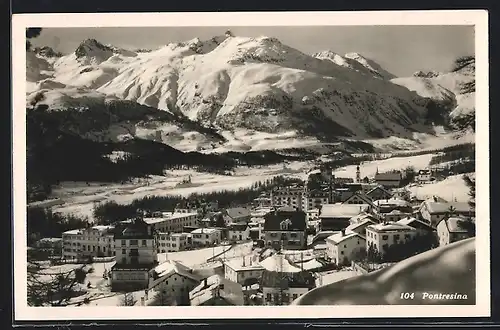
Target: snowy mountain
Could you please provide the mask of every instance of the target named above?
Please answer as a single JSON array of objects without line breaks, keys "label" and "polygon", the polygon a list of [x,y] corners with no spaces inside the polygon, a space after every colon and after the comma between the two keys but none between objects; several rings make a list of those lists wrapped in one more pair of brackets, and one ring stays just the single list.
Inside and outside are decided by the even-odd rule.
[{"label": "snowy mountain", "polygon": [[474,57],[466,56],[456,60],[450,72],[443,73],[419,71],[410,77],[398,78],[390,80],[394,83],[405,87],[423,97],[427,97],[442,103],[450,109],[449,115],[452,124],[460,128],[464,128],[470,126],[474,127],[475,105],[475,61]]},{"label": "snowy mountain", "polygon": [[[172,43],[153,51],[129,51],[91,39],[85,40],[69,55],[49,57],[42,53],[29,52],[27,58],[27,105],[46,104],[51,110],[86,109],[125,102],[127,108],[144,106],[182,118],[217,131],[238,148],[251,149],[258,139],[265,136],[265,140],[281,139],[285,136],[295,139],[317,139],[323,141],[335,141],[340,137],[374,138],[394,136],[411,137],[413,132],[431,132],[424,119],[429,110],[428,100],[390,81],[394,76],[372,61],[356,53],[339,56],[332,52],[323,52],[310,56],[283,44],[275,38],[265,37],[254,38],[236,37],[228,34],[203,41],[197,38],[182,43]],[[186,145],[192,135],[198,141],[197,148],[214,148],[213,142],[201,133],[143,116],[128,124],[143,127],[136,131],[177,147],[176,142]],[[177,142],[164,137],[175,130]]]}]

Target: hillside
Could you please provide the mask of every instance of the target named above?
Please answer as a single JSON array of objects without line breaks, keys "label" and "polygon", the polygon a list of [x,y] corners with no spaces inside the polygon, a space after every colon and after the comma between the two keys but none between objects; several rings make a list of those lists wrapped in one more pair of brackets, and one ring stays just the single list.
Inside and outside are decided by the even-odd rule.
[{"label": "hillside", "polygon": [[[181,43],[172,43],[158,49],[146,52],[125,50],[90,39],[82,42],[73,53],[62,56],[47,49],[29,54],[27,62],[28,76],[27,104],[33,104],[34,97],[54,111],[101,106],[106,103],[127,101],[126,106],[145,106],[199,123],[199,128],[188,129],[166,120],[157,121],[146,119],[132,123],[138,136],[142,138],[155,139],[184,150],[210,150],[225,144],[224,140],[214,140],[199,131],[200,127],[209,127],[230,140],[235,139],[249,150],[255,144],[252,140],[264,133],[268,139],[280,139],[284,136],[292,136],[297,139],[313,138],[323,142],[338,141],[339,137],[379,138],[392,136],[411,137],[413,132],[432,132],[425,119],[429,107],[439,106],[389,81],[393,76],[374,62],[356,53],[331,58],[332,51],[310,56],[283,44],[277,39],[268,37],[252,38],[228,36],[218,36],[206,41],[195,39]],[[197,146],[193,149],[188,147],[190,140]],[[117,139],[111,132],[110,140]]]},{"label": "hillside", "polygon": [[394,83],[405,87],[421,96],[433,99],[449,109],[450,123],[460,129],[469,127],[474,128],[475,106],[475,61],[474,57],[466,56],[458,59],[454,62],[450,71],[445,73],[427,72],[418,71],[412,77],[397,78],[390,80]]}]

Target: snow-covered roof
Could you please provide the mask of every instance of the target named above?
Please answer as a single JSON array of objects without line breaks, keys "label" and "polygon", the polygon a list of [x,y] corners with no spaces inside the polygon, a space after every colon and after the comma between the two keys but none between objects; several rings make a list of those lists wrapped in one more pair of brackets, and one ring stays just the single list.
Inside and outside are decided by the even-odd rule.
[{"label": "snow-covered roof", "polygon": [[255,270],[257,270],[264,269],[262,265],[258,262],[258,257],[259,256],[256,255],[252,256],[246,256],[234,258],[224,261],[224,264],[236,271]]},{"label": "snow-covered roof", "polygon": [[319,268],[323,266],[324,265],[315,259],[312,259],[302,263],[297,263],[297,266],[301,268],[303,270],[310,270]]},{"label": "snow-covered roof", "polygon": [[155,267],[154,270],[158,278],[154,280],[151,286],[152,287],[174,274],[177,274],[190,279],[197,281],[202,280],[199,276],[193,273],[190,268],[177,261],[169,260]]},{"label": "snow-covered roof", "polygon": [[370,219],[372,218],[365,218],[365,219],[359,222],[355,222],[350,224],[350,225],[345,228],[346,233],[352,232],[353,231],[358,228],[362,226],[366,226],[371,224],[375,224],[376,222],[372,220]]},{"label": "snow-covered roof", "polygon": [[197,228],[190,233],[193,234],[209,234],[214,233],[220,231],[220,229],[214,228]]},{"label": "snow-covered roof", "polygon": [[445,213],[450,212],[450,207],[454,207],[453,208],[456,212],[465,213],[472,211],[470,205],[466,202],[435,202],[430,200],[426,200],[424,203],[429,213],[434,214]]},{"label": "snow-covered roof", "polygon": [[327,240],[332,242],[336,245],[339,244],[343,242],[354,238],[361,239],[365,240],[365,238],[357,233],[353,232],[347,233],[347,232],[343,234],[342,232],[331,235],[332,236],[327,237],[326,241]]},{"label": "snow-covered roof", "polygon": [[368,226],[367,229],[371,229],[377,231],[377,232],[394,231],[411,231],[416,230],[416,229],[410,226],[403,224],[395,222],[388,222],[386,223],[382,223],[371,225]]},{"label": "snow-covered roof", "polygon": [[240,207],[236,208],[230,208],[226,209],[226,212],[228,216],[234,219],[237,218],[246,217],[250,216],[250,212],[248,209]]},{"label": "snow-covered roof", "polygon": [[364,223],[368,220],[369,220],[374,223],[377,222],[374,220],[376,220],[374,216],[371,214],[364,212],[363,212],[351,218],[350,221],[351,225]]},{"label": "snow-covered roof", "polygon": [[192,306],[198,306],[203,304],[213,298],[217,297],[217,296],[225,300],[232,305],[244,305],[244,297],[242,287],[240,284],[230,281],[217,274],[209,277],[203,281],[189,293],[189,296]]},{"label": "snow-covered roof", "polygon": [[265,268],[268,271],[274,272],[293,273],[300,272],[301,269],[292,264],[286,257],[286,256],[280,253],[277,253],[273,255],[260,262],[261,266]]},{"label": "snow-covered roof", "polygon": [[321,214],[318,216],[321,218],[330,218],[330,217],[334,218],[339,217],[346,218],[350,218],[363,212],[366,212],[369,208],[369,204],[341,204],[324,204],[321,209]]},{"label": "snow-covered roof", "polygon": [[410,203],[407,201],[402,199],[396,198],[389,198],[391,199],[388,199],[378,200],[373,203],[378,206],[393,206],[391,205],[402,207],[406,207],[410,206]]},{"label": "snow-covered roof", "polygon": [[169,220],[178,219],[184,218],[192,216],[197,216],[198,214],[199,213],[191,212],[185,213],[181,212],[177,212],[173,213],[169,212],[162,212],[162,216],[160,217],[149,217],[142,219],[148,224],[153,224]]}]

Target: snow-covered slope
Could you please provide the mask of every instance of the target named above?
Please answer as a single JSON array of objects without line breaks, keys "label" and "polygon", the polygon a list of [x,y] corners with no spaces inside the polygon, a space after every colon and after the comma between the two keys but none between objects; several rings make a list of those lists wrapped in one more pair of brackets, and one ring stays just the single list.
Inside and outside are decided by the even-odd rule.
[{"label": "snow-covered slope", "polygon": [[[295,305],[409,305],[433,304],[456,305],[474,305],[476,300],[475,286],[476,282],[475,265],[475,238],[470,238],[428,251],[409,258],[387,268],[364,275],[354,277],[317,288],[309,292],[292,303]],[[423,293],[436,294],[451,294],[458,293],[466,297],[466,299],[430,299]],[[414,293],[413,299],[401,299],[401,292]]]},{"label": "snow-covered slope", "polygon": [[153,51],[143,52],[128,51],[90,39],[82,42],[73,53],[48,61],[43,54],[30,54],[28,81],[28,103],[32,104],[34,98],[54,109],[74,108],[80,102],[84,108],[91,106],[94,98],[98,103],[123,100],[134,102],[191,119],[205,126],[235,135],[240,130],[278,135],[305,136],[326,140],[342,136],[366,138],[395,136],[410,137],[414,131],[429,132],[429,127],[424,125],[424,116],[427,111],[425,99],[389,81],[393,76],[374,62],[356,53],[350,53],[342,57],[325,52],[311,56],[283,44],[275,38],[266,37],[252,38],[225,35],[202,41],[197,38],[183,43],[172,43]]},{"label": "snow-covered slope", "polygon": [[387,79],[391,79],[396,77],[382,68],[382,67],[371,60],[369,60],[362,56],[357,53],[349,53],[343,56],[340,55],[330,50],[314,53],[313,57],[323,60],[327,60],[332,62],[340,66],[346,67],[354,70],[362,74],[368,75],[372,76],[376,78]]},{"label": "snow-covered slope", "polygon": [[444,73],[429,72],[425,73],[421,71],[417,72],[411,77],[397,78],[390,80],[394,83],[405,87],[423,97],[426,97],[450,105],[450,111],[449,115],[451,120],[457,127],[462,128],[473,125],[473,118],[475,115],[475,61],[474,57],[466,56],[456,60],[451,71]]}]

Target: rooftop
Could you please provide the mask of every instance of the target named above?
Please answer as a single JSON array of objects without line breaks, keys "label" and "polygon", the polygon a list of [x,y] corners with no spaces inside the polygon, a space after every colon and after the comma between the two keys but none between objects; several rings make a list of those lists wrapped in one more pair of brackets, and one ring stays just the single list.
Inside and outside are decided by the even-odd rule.
[{"label": "rooftop", "polygon": [[450,207],[454,207],[453,208],[456,212],[463,213],[471,212],[471,208],[469,204],[466,202],[436,202],[429,200],[428,200],[424,202],[430,214],[442,213],[446,213],[450,212]]},{"label": "rooftop", "polygon": [[169,260],[155,267],[153,271],[155,275],[156,279],[152,283],[151,287],[153,287],[160,282],[165,278],[170,276],[174,274],[177,274],[190,279],[197,281],[202,280],[198,275],[194,274],[190,268],[177,261]]},{"label": "rooftop", "polygon": [[214,228],[197,228],[190,233],[193,234],[209,234],[214,233],[220,231],[220,229]]},{"label": "rooftop", "polygon": [[328,237],[326,240],[333,242],[336,245],[348,240],[356,238],[365,240],[365,238],[357,233],[353,232],[343,234],[342,232],[339,232]]},{"label": "rooftop", "polygon": [[149,225],[162,222],[168,220],[175,219],[179,219],[191,216],[196,216],[199,214],[192,212],[188,213],[174,212],[176,213],[168,212],[162,212],[162,216],[160,217],[152,217],[144,218],[144,221]]},{"label": "rooftop", "polygon": [[375,176],[375,180],[380,181],[398,181],[402,179],[402,173],[399,171],[395,171],[393,172],[377,173]]},{"label": "rooftop", "polygon": [[324,204],[321,209],[321,214],[318,216],[321,218],[338,217],[347,218],[351,218],[359,214],[368,210],[370,205],[366,204],[342,204],[339,203],[335,204]]},{"label": "rooftop", "polygon": [[257,255],[253,255],[255,256],[246,256],[228,259],[223,263],[235,271],[254,270],[260,270],[265,268],[263,266],[259,264]]},{"label": "rooftop", "polygon": [[371,229],[378,232],[399,231],[411,231],[416,230],[416,229],[410,226],[403,224],[395,222],[385,222],[387,223],[382,223],[371,225],[368,226],[367,229]]},{"label": "rooftop", "polygon": [[373,203],[378,206],[391,206],[406,207],[410,206],[410,203],[407,201],[402,199],[396,198],[389,198],[391,199],[388,199],[378,200]]},{"label": "rooftop", "polygon": [[191,301],[191,305],[196,306],[202,305],[213,298],[219,297],[225,300],[232,305],[244,305],[244,297],[242,287],[240,284],[232,282],[219,275],[212,275],[202,282],[189,293],[189,297]]},{"label": "rooftop", "polygon": [[226,214],[230,217],[234,219],[235,218],[248,217],[250,216],[250,212],[248,209],[240,207],[236,207],[238,208],[230,208],[226,209]]}]

